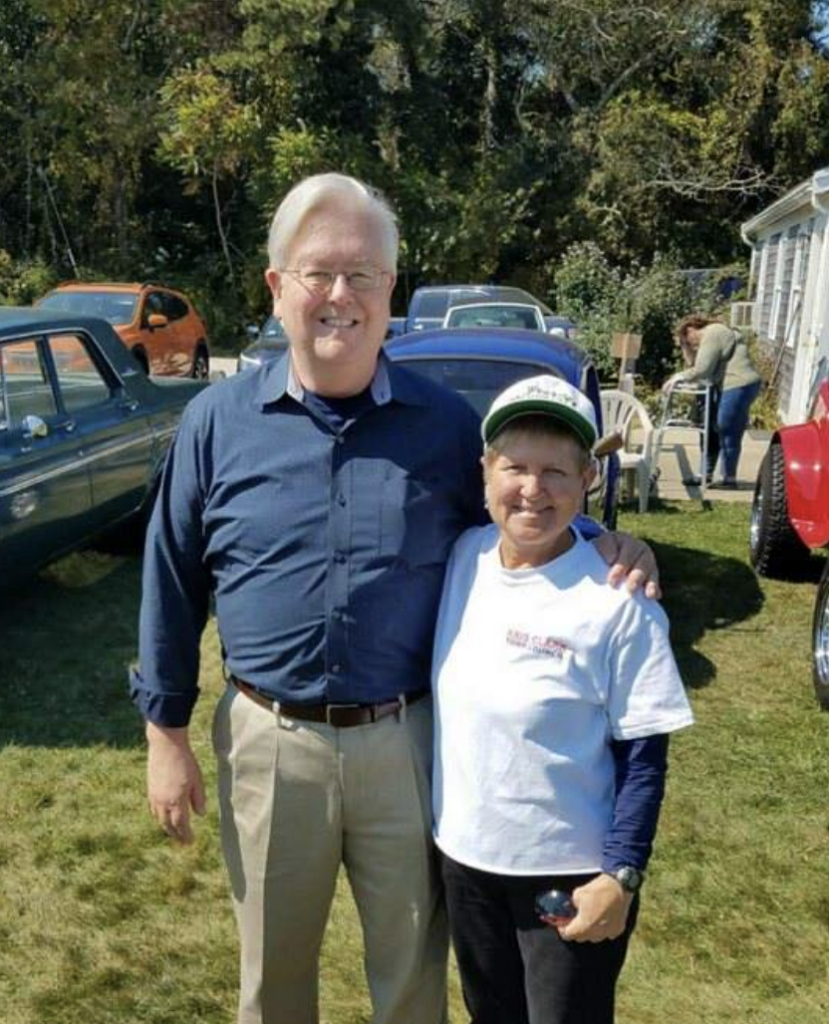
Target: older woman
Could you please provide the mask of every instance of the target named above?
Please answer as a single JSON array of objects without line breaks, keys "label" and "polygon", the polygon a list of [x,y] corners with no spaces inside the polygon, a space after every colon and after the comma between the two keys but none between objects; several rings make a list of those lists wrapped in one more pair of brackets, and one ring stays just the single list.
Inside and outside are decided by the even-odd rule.
[{"label": "older woman", "polygon": [[[692,717],[670,648],[666,618],[656,603],[606,585],[607,570],[573,525],[595,471],[591,449],[598,435],[592,405],[580,392],[557,378],[546,376],[516,383],[495,400],[483,423],[485,492],[492,525],[469,530],[458,540],[449,564],[436,634],[433,679],[436,724],[434,786],[435,839],[441,851],[450,921],[467,1007],[475,1024],[609,1024],[613,1019],[614,990],[636,914],[637,894],[649,856],[664,786],[668,733],[691,723]],[[577,914],[568,923],[540,919],[533,907],[538,893],[554,888],[570,894]]]},{"label": "older woman", "polygon": [[[716,432],[709,435],[707,475],[712,478],[719,454],[722,459],[723,478],[711,486],[729,489],[737,488],[737,474],[743,435],[748,424],[750,408],[761,387],[761,377],[751,361],[745,339],[740,332],[705,316],[694,314],[683,319],[678,326],[676,336],[688,368],[676,374],[666,382],[666,387],[675,381],[694,382],[706,381],[712,385],[712,418],[716,424]],[[700,483],[693,479],[685,482]]]}]

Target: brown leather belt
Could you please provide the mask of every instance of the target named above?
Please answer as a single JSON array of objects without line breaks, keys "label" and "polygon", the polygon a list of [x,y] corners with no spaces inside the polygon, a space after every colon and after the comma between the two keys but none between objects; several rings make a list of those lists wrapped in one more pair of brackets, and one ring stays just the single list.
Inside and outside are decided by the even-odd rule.
[{"label": "brown leather belt", "polygon": [[418,701],[430,693],[429,688],[424,688],[386,702],[368,705],[358,704],[326,704],[304,705],[289,704],[272,700],[247,683],[231,675],[228,679],[240,693],[264,708],[272,711],[276,703],[281,714],[293,719],[325,723],[338,728],[344,728],[372,723],[398,712],[403,708]]}]

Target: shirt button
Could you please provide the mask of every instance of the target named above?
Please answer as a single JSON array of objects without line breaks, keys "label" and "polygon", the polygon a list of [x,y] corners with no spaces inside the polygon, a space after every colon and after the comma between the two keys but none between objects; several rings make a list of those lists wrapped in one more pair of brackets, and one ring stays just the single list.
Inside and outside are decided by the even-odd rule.
[{"label": "shirt button", "polygon": [[337,501],[340,506],[345,506],[346,504],[346,499],[344,495],[341,494],[337,496]]},{"label": "shirt button", "polygon": [[341,673],[343,667],[339,663],[335,663],[331,668],[332,673],[337,674]]},{"label": "shirt button", "polygon": [[341,445],[345,443],[345,438],[341,435],[337,435],[336,438],[336,443]]},{"label": "shirt button", "polygon": [[332,618],[336,621],[340,621],[343,617],[343,612],[339,609],[334,609],[332,612]]},{"label": "shirt button", "polygon": [[334,559],[335,563],[340,564],[344,564],[346,560],[346,557],[344,552],[338,550],[334,552]]}]

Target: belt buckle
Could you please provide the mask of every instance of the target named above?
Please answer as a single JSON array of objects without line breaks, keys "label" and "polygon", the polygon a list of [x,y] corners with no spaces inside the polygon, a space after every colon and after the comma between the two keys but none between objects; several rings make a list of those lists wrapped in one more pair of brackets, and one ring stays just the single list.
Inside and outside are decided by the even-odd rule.
[{"label": "belt buckle", "polygon": [[[335,719],[338,712],[347,710],[358,709],[363,705],[356,703],[341,703],[327,704],[325,708],[325,721],[329,726],[338,727]],[[333,711],[334,717],[331,716]]]}]

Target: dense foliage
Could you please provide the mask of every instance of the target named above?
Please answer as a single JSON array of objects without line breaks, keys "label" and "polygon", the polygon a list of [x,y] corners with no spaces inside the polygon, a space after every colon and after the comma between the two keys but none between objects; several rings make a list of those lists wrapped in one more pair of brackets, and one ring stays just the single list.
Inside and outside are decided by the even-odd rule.
[{"label": "dense foliage", "polygon": [[[290,183],[309,171],[344,168],[386,189],[400,211],[404,247],[398,309],[422,281],[495,279],[523,284],[555,303],[554,284],[562,255],[572,243],[594,241],[624,277],[633,265],[715,266],[745,254],[737,229],[741,220],[829,160],[829,60],[824,45],[826,3],[794,0],[653,0],[633,5],[614,0],[170,0],[4,0],[0,7],[0,251],[0,289],[5,300],[29,298],[31,280],[86,275],[120,278],[161,277],[196,291],[222,334],[264,309],[263,242],[268,216]],[[640,301],[644,330],[651,314]]]}]

